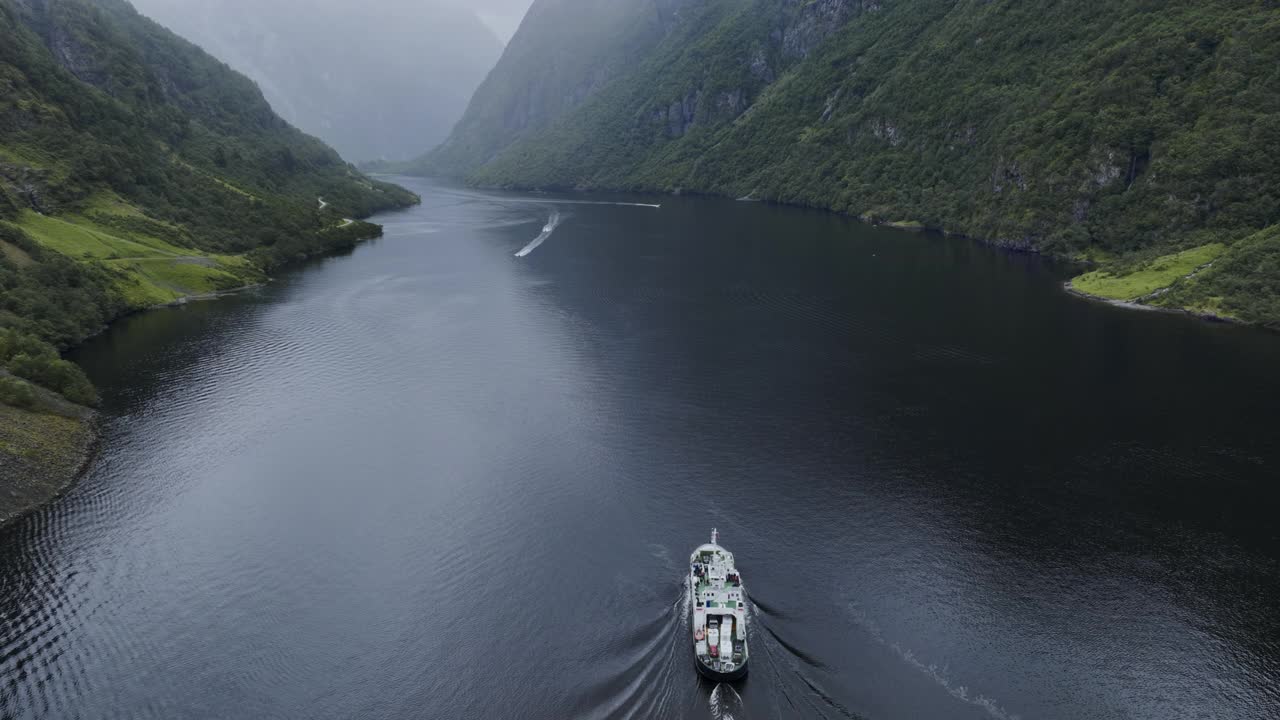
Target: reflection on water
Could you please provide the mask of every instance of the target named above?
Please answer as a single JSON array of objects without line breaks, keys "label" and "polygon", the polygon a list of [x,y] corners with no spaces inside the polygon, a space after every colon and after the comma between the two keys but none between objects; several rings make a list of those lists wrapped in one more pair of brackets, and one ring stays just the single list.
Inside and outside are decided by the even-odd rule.
[{"label": "reflection on water", "polygon": [[[424,206],[385,217],[387,237],[235,297],[132,317],[77,353],[102,388],[110,414],[105,454],[68,498],[0,531],[0,717],[489,718],[493,717],[686,718],[1258,718],[1280,714],[1280,646],[1275,420],[1280,339],[1263,333],[1093,305],[1062,295],[1057,270],[1039,260],[934,237],[866,228],[832,215],[702,199],[663,199],[661,208],[602,204],[646,199],[494,196],[418,183]],[[683,557],[717,525],[751,582],[753,671],[737,686],[700,683],[689,657],[682,603]],[[558,214],[553,241],[515,257]]]}]

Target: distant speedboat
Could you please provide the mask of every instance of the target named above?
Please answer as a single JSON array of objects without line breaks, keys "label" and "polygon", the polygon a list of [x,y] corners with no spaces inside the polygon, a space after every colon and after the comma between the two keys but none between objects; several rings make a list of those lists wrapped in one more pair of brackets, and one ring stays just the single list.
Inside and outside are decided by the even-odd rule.
[{"label": "distant speedboat", "polygon": [[713,529],[710,543],[698,547],[690,557],[689,602],[692,612],[691,626],[696,667],[703,676],[715,681],[726,682],[738,680],[746,675],[748,659],[746,620],[746,596],[741,577],[735,568],[733,555],[718,544],[718,532]]}]

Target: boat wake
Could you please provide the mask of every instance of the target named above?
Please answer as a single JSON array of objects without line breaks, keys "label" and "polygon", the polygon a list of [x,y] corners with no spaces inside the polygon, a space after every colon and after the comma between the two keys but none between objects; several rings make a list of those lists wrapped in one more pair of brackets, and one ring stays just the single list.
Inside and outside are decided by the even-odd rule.
[{"label": "boat wake", "polygon": [[743,703],[741,697],[731,685],[718,682],[713,689],[709,697],[709,705],[710,715],[713,720],[735,720],[734,712],[739,711]]},{"label": "boat wake", "polygon": [[536,202],[554,202],[566,204],[583,205],[597,205],[627,207],[637,207],[655,209],[661,209],[661,204],[622,202],[600,201],[533,201]]},{"label": "boat wake", "polygon": [[953,681],[946,666],[940,667],[933,663],[928,663],[916,656],[910,649],[904,648],[898,643],[887,640],[878,625],[867,616],[865,612],[855,607],[851,607],[855,621],[860,626],[879,644],[888,648],[905,663],[929,677],[955,699],[984,709],[989,715],[997,720],[1020,720],[1020,716],[1010,712],[1000,706],[995,700],[980,693],[976,694],[967,687]]},{"label": "boat wake", "polygon": [[691,582],[691,578],[686,577],[684,581],[685,590],[678,601],[678,605],[679,609],[677,614],[682,624],[689,624],[691,617],[691,609],[689,601]]},{"label": "boat wake", "polygon": [[770,626],[769,620],[782,620],[790,616],[753,597],[749,606],[753,623],[749,628],[764,628],[751,639],[762,652],[757,655],[759,671],[767,671],[773,691],[771,698],[773,716],[782,717],[810,716],[825,718],[839,717],[848,720],[868,720],[836,698],[838,694],[827,687],[818,677],[831,674],[823,662],[801,649],[797,643],[784,640],[782,630]]},{"label": "boat wake", "polygon": [[[752,674],[761,682],[715,683],[698,676],[689,653],[689,624],[693,610],[689,598],[689,577],[669,588],[675,595],[629,629],[609,654],[596,681],[583,687],[582,711],[576,716],[604,720],[625,720],[658,717],[706,717],[710,720],[748,720],[755,717],[800,717],[830,720],[870,720],[848,702],[854,695],[837,676],[837,670],[829,666],[788,628],[800,619],[774,605],[748,599],[748,641],[754,649]],[[995,704],[969,696],[967,701],[991,709]],[[996,720],[1015,720],[1015,716],[994,713]]]},{"label": "boat wake", "polygon": [[687,591],[670,604],[665,604],[661,611],[650,620],[635,628],[632,633],[621,645],[626,651],[618,653],[612,660],[612,671],[602,674],[594,684],[586,688],[586,697],[595,699],[588,703],[592,710],[579,715],[585,718],[599,718],[603,720],[623,720],[679,716],[683,700],[679,696],[687,687],[678,681],[686,667],[681,662],[683,630],[687,625]]},{"label": "boat wake", "polygon": [[547,222],[542,229],[541,233],[532,241],[520,250],[515,253],[515,257],[525,257],[537,248],[551,236],[562,221],[561,213],[557,210],[553,210]]}]

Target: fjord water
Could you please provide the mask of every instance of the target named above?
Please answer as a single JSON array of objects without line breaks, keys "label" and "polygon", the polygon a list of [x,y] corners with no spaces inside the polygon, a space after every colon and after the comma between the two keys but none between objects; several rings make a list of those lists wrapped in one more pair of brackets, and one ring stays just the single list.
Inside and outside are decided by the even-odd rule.
[{"label": "fjord water", "polygon": [[[254,292],[130,318],[76,353],[105,394],[104,451],[87,476],[61,501],[0,531],[0,716],[8,718],[1259,718],[1280,716],[1280,542],[1277,533],[1280,338],[1262,332],[1098,305],[1064,295],[1059,270],[1041,260],[935,236],[869,228],[829,214],[717,200],[617,198],[662,208],[601,204],[616,198],[491,195],[405,180],[425,197],[422,207],[382,216],[387,236],[344,256],[309,264]],[[736,688],[699,683],[687,650],[682,582],[687,556],[715,527],[737,556],[752,599],[752,674]]]}]

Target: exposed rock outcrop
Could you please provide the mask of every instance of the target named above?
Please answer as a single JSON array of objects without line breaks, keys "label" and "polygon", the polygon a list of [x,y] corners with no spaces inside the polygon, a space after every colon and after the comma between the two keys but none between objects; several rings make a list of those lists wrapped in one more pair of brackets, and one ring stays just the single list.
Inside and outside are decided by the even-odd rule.
[{"label": "exposed rock outcrop", "polygon": [[832,34],[857,14],[881,10],[881,0],[787,0],[786,5],[796,10],[797,14],[795,20],[781,30],[781,43],[783,56],[794,60],[806,58]]}]

